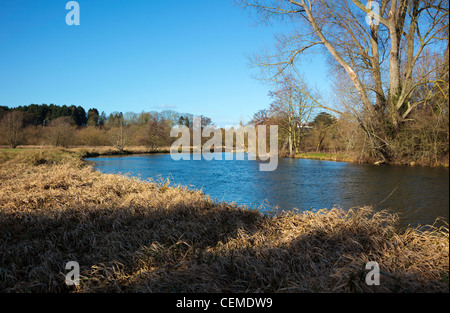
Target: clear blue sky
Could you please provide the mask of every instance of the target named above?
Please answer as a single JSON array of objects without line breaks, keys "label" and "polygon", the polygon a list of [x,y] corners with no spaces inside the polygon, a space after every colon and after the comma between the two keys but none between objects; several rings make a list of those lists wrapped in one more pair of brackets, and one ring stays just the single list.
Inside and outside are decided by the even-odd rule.
[{"label": "clear blue sky", "polygon": [[[270,88],[251,78],[252,71],[249,67],[247,56],[273,45],[274,41],[273,34],[283,30],[283,25],[270,26],[256,25],[249,12],[232,5],[231,0],[173,0],[79,0],[80,10],[80,26],[66,26],[66,0],[0,0],[0,104],[11,107],[34,104],[80,105],[86,109],[93,107],[108,114],[114,111],[135,112],[169,109],[210,117],[218,126],[236,124],[242,119],[246,122],[256,111],[266,108],[271,101],[267,95]],[[326,82],[327,71],[323,63],[317,60],[301,69],[307,79],[314,85]]]}]

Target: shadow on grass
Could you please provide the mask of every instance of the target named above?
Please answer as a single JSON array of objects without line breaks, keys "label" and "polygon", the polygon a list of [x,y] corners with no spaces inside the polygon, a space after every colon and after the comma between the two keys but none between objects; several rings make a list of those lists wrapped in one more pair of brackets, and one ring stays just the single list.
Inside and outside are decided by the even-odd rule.
[{"label": "shadow on grass", "polygon": [[[54,210],[40,210],[21,212],[0,212],[0,292],[63,292],[72,291],[65,285],[66,263],[72,261],[79,262],[82,275],[90,278],[82,284],[89,290],[102,291],[118,291],[124,287],[115,285],[121,281],[121,277],[116,277],[117,281],[113,283],[106,273],[112,274],[111,270],[120,264],[124,275],[129,275],[136,270],[136,264],[142,264],[143,252],[157,245],[169,251],[175,247],[180,254],[189,249],[205,249],[235,237],[240,230],[254,231],[262,219],[261,215],[253,211],[240,210],[224,204],[212,207],[210,212],[206,206],[200,210],[187,208],[162,209],[142,208],[108,209],[70,208]],[[166,262],[155,255],[153,262],[159,263]],[[99,268],[105,269],[103,275]]]},{"label": "shadow on grass", "polygon": [[[183,292],[191,293],[296,292],[448,292],[448,284],[442,279],[448,268],[448,257],[432,274],[424,271],[433,259],[442,258],[440,254],[425,256],[424,247],[419,242],[430,240],[426,245],[431,249],[432,236],[428,239],[412,232],[404,237],[400,236],[391,224],[394,219],[389,215],[362,213],[344,213],[332,210],[328,214],[268,217],[254,211],[243,210],[226,204],[216,204],[205,201],[203,208],[178,207],[169,210],[152,208],[96,209],[81,208],[50,211],[44,214],[40,211],[0,214],[1,261],[0,290],[4,292]],[[382,285],[370,287],[365,284],[365,262],[378,261],[383,271]],[[75,261],[81,265],[82,286],[74,288],[65,285],[65,263]]]}]

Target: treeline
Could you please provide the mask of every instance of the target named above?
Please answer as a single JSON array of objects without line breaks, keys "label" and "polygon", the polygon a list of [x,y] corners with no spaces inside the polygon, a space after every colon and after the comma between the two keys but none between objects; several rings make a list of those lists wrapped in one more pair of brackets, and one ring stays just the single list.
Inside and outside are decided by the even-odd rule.
[{"label": "treeline", "polygon": [[[393,131],[389,127],[389,121],[366,130],[360,120],[369,118],[366,112],[358,112],[358,115],[350,111],[338,114],[329,109],[317,105],[317,100],[321,95],[316,95],[308,88],[307,84],[290,76],[284,76],[276,85],[275,91],[269,93],[274,100],[268,109],[261,110],[254,114],[251,123],[255,125],[279,125],[279,148],[283,156],[293,156],[303,153],[329,153],[345,155],[346,159],[362,162],[386,161],[395,164],[448,165],[449,159],[449,144],[448,61],[441,60],[446,67],[446,74],[442,75],[444,83],[438,86],[430,84],[424,91],[425,95],[418,93],[414,96],[425,99],[408,114],[410,118],[406,120]],[[375,138],[384,132],[384,141],[389,145],[391,155],[389,160],[383,160],[373,143]],[[349,101],[346,95],[338,94],[342,92],[340,82],[336,83],[335,89],[340,101]]]},{"label": "treeline", "polygon": [[306,117],[302,117],[297,111],[286,109],[274,102],[268,109],[258,111],[250,122],[255,125],[279,125],[279,149],[282,156],[293,157],[299,154],[306,153],[322,153],[345,154],[348,158],[356,161],[367,162],[370,158],[370,151],[364,147],[364,135],[359,128],[357,123],[349,119],[336,117],[336,116],[324,111],[314,115],[312,108]]},{"label": "treeline", "polygon": [[[146,146],[150,152],[162,147],[170,146],[176,138],[170,138],[170,130],[175,125],[192,126],[194,115],[189,113],[181,113],[170,110],[159,112],[154,111],[137,113],[131,112],[114,112],[108,115],[104,112],[100,113],[96,108],[91,108],[86,112],[83,107],[50,105],[45,104],[39,105],[32,104],[28,106],[21,106],[16,108],[0,107],[0,145],[8,145],[15,148],[21,145],[49,145],[66,147],[73,146],[114,146],[122,152],[127,146]],[[202,125],[204,126],[212,124],[211,118],[202,116]]]},{"label": "treeline", "polygon": [[[0,120],[8,111],[18,111],[23,112],[24,122],[23,120],[24,126],[32,125],[36,126],[41,125],[46,126],[50,121],[60,117],[70,117],[77,126],[85,126],[88,121],[88,115],[83,107],[79,106],[77,107],[73,105],[71,106],[65,106],[67,105],[60,106],[52,104],[49,105],[45,104],[37,105],[39,104],[32,104],[27,106],[20,106],[16,108],[12,109],[5,106],[0,106]],[[88,110],[90,115],[93,112],[99,112],[95,109]]]},{"label": "treeline", "polygon": [[[169,147],[177,139],[170,136],[171,128],[176,125],[185,125],[193,132],[194,115],[189,113],[181,113],[169,110],[158,112],[125,113],[115,112],[108,115],[92,107],[86,112],[82,107],[47,105],[32,105],[15,108],[0,107],[0,145],[8,145],[14,148],[20,145],[49,145],[66,147],[73,146],[114,146],[121,152],[128,146],[145,146],[149,152],[162,147]],[[349,114],[332,114],[328,111],[323,111],[317,108],[309,97],[305,96],[306,84],[286,76],[270,94],[274,101],[268,108],[258,111],[249,123],[253,125],[279,125],[279,149],[281,156],[294,157],[299,154],[312,152],[344,154],[347,159],[363,162],[379,160],[378,155],[370,143],[371,139],[356,118]],[[442,107],[443,102],[438,98],[440,106],[431,101],[422,106],[416,108],[412,119],[399,130],[397,139],[391,143],[395,150],[395,158],[392,163],[414,163],[426,165],[448,164],[449,148],[449,124],[448,107]],[[210,118],[201,116],[201,128],[213,124]],[[225,129],[220,129],[224,141]],[[209,138],[201,138],[203,143]]]},{"label": "treeline", "polygon": [[278,125],[279,129],[279,149],[283,156],[289,156],[293,157],[299,153],[318,152],[347,153],[359,150],[362,138],[362,134],[358,130],[357,124],[350,121],[344,118],[339,118],[327,111],[319,111],[312,98],[305,96],[306,92],[312,94],[307,84],[303,81],[295,79],[293,76],[285,76],[277,83],[275,91],[269,93],[273,100],[269,108],[261,110],[255,113],[250,123],[256,125]]}]

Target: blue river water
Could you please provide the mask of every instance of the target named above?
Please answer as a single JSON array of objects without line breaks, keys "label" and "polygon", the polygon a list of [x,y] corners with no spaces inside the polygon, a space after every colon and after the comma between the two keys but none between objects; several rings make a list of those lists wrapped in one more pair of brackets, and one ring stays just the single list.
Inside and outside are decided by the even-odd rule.
[{"label": "blue river water", "polygon": [[219,160],[207,161],[174,161],[169,154],[157,154],[153,155],[138,155],[114,157],[103,157],[88,159],[95,162],[95,168],[104,173],[124,174],[146,179],[160,180],[169,179],[172,185],[180,184],[196,190],[201,190],[215,200],[230,202],[253,207],[263,211],[290,210],[294,208],[301,210],[314,210],[337,207],[345,209],[367,206],[371,206],[378,210],[387,209],[400,215],[402,225],[432,224],[439,216],[448,221],[449,215],[449,170],[445,168],[433,168],[419,167],[362,165],[339,162],[299,159],[280,158],[277,170],[272,172],[261,172],[258,161]]}]

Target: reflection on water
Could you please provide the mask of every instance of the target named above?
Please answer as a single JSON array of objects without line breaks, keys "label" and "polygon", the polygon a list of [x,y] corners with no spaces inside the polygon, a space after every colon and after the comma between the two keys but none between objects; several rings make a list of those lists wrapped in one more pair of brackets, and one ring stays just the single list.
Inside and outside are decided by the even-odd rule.
[{"label": "reflection on water", "polygon": [[379,209],[389,209],[400,214],[403,225],[412,224],[432,224],[438,216],[449,220],[449,170],[442,168],[361,165],[324,161],[297,159],[280,159],[278,169],[273,172],[260,172],[258,161],[173,161],[169,155],[139,155],[137,156],[113,157],[89,159],[96,162],[96,168],[105,173],[127,173],[145,179],[170,178],[172,184],[186,185],[194,189],[201,189],[213,198],[218,200],[259,207],[263,210],[271,210],[275,207],[280,210],[289,210],[296,208],[303,210],[314,210],[326,208],[340,207],[345,209],[364,206],[373,206]]}]

